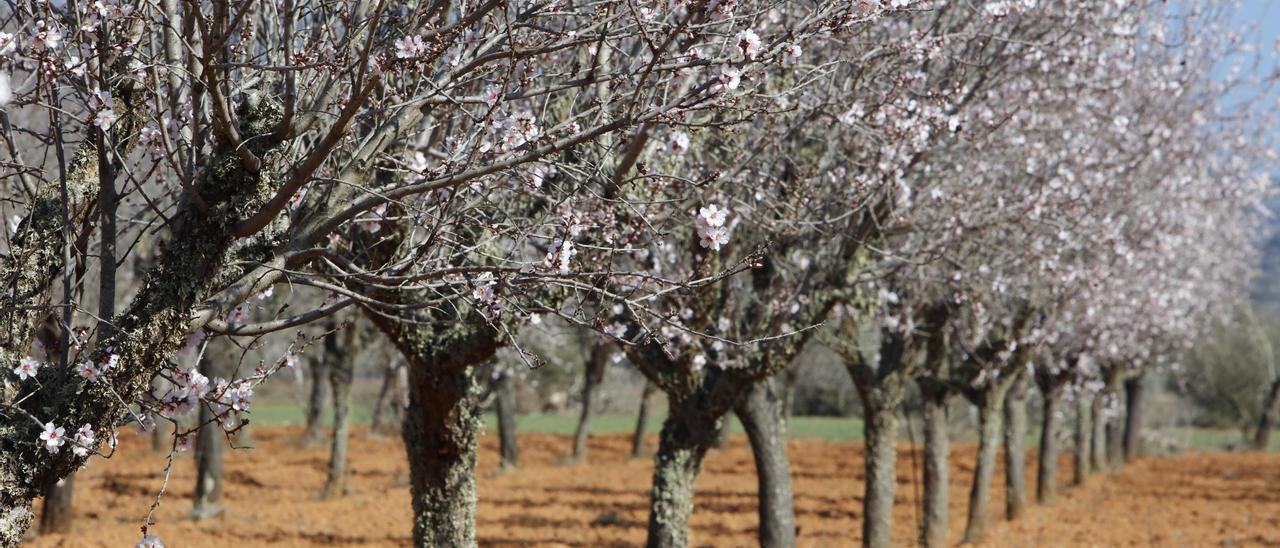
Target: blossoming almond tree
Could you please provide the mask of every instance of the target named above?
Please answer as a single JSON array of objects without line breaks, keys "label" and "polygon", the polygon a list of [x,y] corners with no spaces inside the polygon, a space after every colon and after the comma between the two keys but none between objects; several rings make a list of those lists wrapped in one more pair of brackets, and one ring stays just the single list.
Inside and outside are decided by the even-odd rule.
[{"label": "blossoming almond tree", "polygon": [[[236,5],[216,2],[88,5],[22,4],[3,21],[4,133],[23,216],[3,263],[5,331],[0,358],[15,368],[26,354],[36,327],[50,312],[47,297],[77,251],[76,235],[92,233],[102,187],[133,203],[132,222],[116,239],[127,243],[161,227],[168,237],[123,311],[106,319],[113,333],[88,336],[69,370],[41,369],[37,383],[4,380],[1,434],[8,448],[0,459],[0,544],[15,544],[28,523],[30,498],[84,461],[72,451],[50,452],[39,437],[47,422],[65,430],[86,423],[102,441],[128,412],[141,420],[202,405],[225,405],[238,414],[246,411],[253,385],[291,361],[288,357],[209,390],[172,357],[195,328],[239,337],[299,326],[356,303],[368,309],[383,305],[324,280],[350,269],[335,239],[356,228],[373,234],[388,214],[427,229],[364,282],[472,289],[473,310],[489,324],[501,316],[502,291],[572,276],[573,242],[536,233],[544,224],[506,227],[502,210],[483,206],[488,192],[548,189],[540,198],[554,205],[593,191],[589,181],[599,165],[572,160],[597,144],[606,150],[645,136],[652,127],[681,112],[705,109],[717,95],[736,91],[744,71],[800,54],[794,42],[843,22],[843,7],[792,11],[788,24],[757,44],[748,38],[750,57],[730,56],[741,21],[767,12],[768,4],[710,3],[663,11],[608,0],[570,7],[542,2],[519,7],[493,2],[396,6],[372,2],[337,5],[306,2]],[[240,304],[284,281],[338,294],[315,308],[257,319]],[[484,235],[467,252],[496,253],[492,260],[461,263],[449,237],[461,228]],[[526,258],[509,254],[533,240],[549,254],[554,268],[531,270]],[[177,389],[159,400],[135,402],[156,373],[171,377]],[[458,525],[452,542],[470,544],[474,527],[459,513],[439,518]],[[607,169],[619,179],[628,178],[636,159],[622,149]],[[403,175],[370,187],[373,164]],[[78,301],[67,301],[60,311],[81,311]],[[723,51],[703,53],[694,47],[703,42]],[[578,92],[598,89],[593,100]]]}]

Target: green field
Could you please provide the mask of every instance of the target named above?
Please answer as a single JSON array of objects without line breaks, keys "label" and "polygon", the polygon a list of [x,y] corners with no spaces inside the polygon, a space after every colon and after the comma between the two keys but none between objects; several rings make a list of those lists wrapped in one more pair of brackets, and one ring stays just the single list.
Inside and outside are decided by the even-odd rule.
[{"label": "green field", "polygon": [[[858,418],[824,417],[803,416],[793,418],[789,426],[791,437],[798,439],[816,439],[832,441],[860,441],[862,437],[862,421]],[[1220,451],[1232,445],[1240,445],[1241,434],[1234,430],[1195,428],[1171,428],[1160,431],[1163,436],[1193,450],[1208,451]],[[518,431],[571,435],[577,424],[576,413],[523,415],[516,418]],[[304,418],[301,408],[291,403],[254,405],[252,415],[253,423],[269,426],[302,425]],[[628,433],[633,430],[636,418],[632,415],[605,414],[595,416],[591,431],[598,433]],[[356,405],[353,409],[353,421],[357,424],[369,424],[372,412],[366,407]],[[662,415],[656,415],[650,418],[647,430],[655,434],[661,427]],[[901,441],[906,442],[913,434],[918,441],[920,435],[919,424],[914,431],[901,432]],[[492,431],[497,427],[494,415],[486,415],[486,429]],[[1038,432],[1028,434],[1028,447],[1038,446]],[[1271,450],[1280,450],[1280,434],[1272,437]],[[972,441],[972,434],[956,435],[957,441]],[[742,433],[742,426],[734,418],[732,426],[735,433]],[[326,425],[332,421],[326,416]]]}]

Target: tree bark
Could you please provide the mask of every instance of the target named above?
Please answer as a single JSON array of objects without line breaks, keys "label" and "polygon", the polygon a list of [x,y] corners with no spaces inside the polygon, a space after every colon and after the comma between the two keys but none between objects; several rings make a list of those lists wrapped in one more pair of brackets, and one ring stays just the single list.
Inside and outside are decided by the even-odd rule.
[{"label": "tree bark", "polygon": [[979,449],[970,494],[967,523],[962,543],[975,543],[981,539],[986,530],[990,489],[994,474],[1001,433],[1001,411],[1005,392],[994,386],[979,391],[973,401],[979,410]]},{"label": "tree bark", "polygon": [[70,532],[73,521],[73,498],[75,474],[73,473],[54,484],[46,491],[39,528],[39,534],[64,534]]},{"label": "tree bark", "polygon": [[410,405],[403,424],[403,436],[409,460],[414,514],[414,544],[421,547],[438,546],[475,546],[476,483],[474,473],[479,432],[482,425],[477,414],[477,401],[470,366],[459,370],[433,370],[428,367],[410,366]]},{"label": "tree bark", "polygon": [[1092,471],[1101,472],[1107,469],[1106,455],[1107,429],[1107,421],[1105,417],[1105,393],[1099,393],[1093,397],[1091,424],[1093,431],[1091,438],[1091,450],[1090,467]]},{"label": "tree bark", "polygon": [[517,469],[519,460],[516,429],[515,412],[515,393],[512,379],[509,373],[503,372],[495,380],[497,420],[500,440],[500,468],[505,469]]},{"label": "tree bark", "polygon": [[1270,444],[1270,437],[1273,426],[1280,416],[1280,378],[1276,378],[1269,386],[1264,401],[1263,412],[1260,417],[1258,427],[1253,440],[1254,449],[1260,451],[1266,451]]},{"label": "tree bark", "polygon": [[867,406],[864,399],[864,435],[866,448],[863,535],[863,546],[873,548],[884,548],[891,545],[892,511],[896,488],[896,453],[897,427],[896,406]]},{"label": "tree bark", "polygon": [[796,527],[791,480],[787,451],[787,439],[784,400],[769,379],[754,384],[735,406],[735,413],[743,425],[752,449],[757,474],[759,499],[758,510],[759,519],[758,538],[760,546],[767,548],[783,548],[796,546]]},{"label": "tree bark", "polygon": [[383,369],[383,380],[373,408],[370,430],[375,433],[380,433],[387,427],[385,423],[385,412],[388,406],[396,405],[397,399],[393,393],[398,391],[399,367],[394,365],[389,365]]},{"label": "tree bark", "polygon": [[603,379],[611,351],[608,345],[601,343],[596,343],[592,348],[590,355],[585,365],[584,380],[581,396],[582,406],[578,423],[574,433],[571,461],[577,463],[586,462],[588,455],[588,441],[591,421],[594,413],[593,402],[594,396]]},{"label": "tree bark", "polygon": [[[1124,458],[1124,433],[1126,417],[1122,417],[1117,414],[1107,419],[1107,431],[1106,456],[1108,469],[1115,470],[1122,467]],[[1124,397],[1124,384],[1116,381],[1112,389],[1112,395],[1122,402]]]},{"label": "tree bark", "polygon": [[1056,417],[1061,399],[1061,386],[1041,386],[1042,406],[1043,410],[1038,457],[1037,480],[1037,503],[1042,504],[1051,504],[1056,497],[1057,490],[1058,442],[1055,432],[1056,426]]},{"label": "tree bark", "polygon": [[322,497],[327,499],[342,496],[346,492],[349,432],[350,390],[355,368],[354,360],[358,356],[361,338],[359,332],[364,326],[360,324],[347,325],[340,333],[334,333],[325,339],[323,361],[328,362],[325,368],[329,374],[329,384],[332,390],[333,428],[329,466],[325,485],[322,492]]},{"label": "tree bark", "polygon": [[[208,405],[199,405],[199,424],[204,425],[196,435],[195,454],[197,477],[192,514],[192,519],[201,520],[216,516],[222,512],[220,500],[223,491],[224,459],[228,441],[224,430],[219,423],[214,421],[215,417]],[[227,352],[217,341],[212,341],[199,365],[199,372],[210,379],[218,377],[228,377],[232,369]]]},{"label": "tree bark", "polygon": [[688,530],[693,508],[694,483],[704,457],[715,441],[719,424],[722,420],[698,408],[697,402],[682,403],[675,398],[669,397],[669,413],[661,431],[659,445],[655,458],[647,546],[651,548],[682,548],[689,545]]},{"label": "tree bark", "polygon": [[923,519],[920,536],[920,544],[926,548],[941,548],[946,546],[949,522],[949,434],[947,416],[947,401],[950,395],[948,389],[944,384],[924,377],[919,382],[923,405],[924,424]]},{"label": "tree bark", "polygon": [[1123,461],[1127,463],[1132,462],[1142,457],[1144,453],[1143,441],[1144,397],[1145,374],[1141,373],[1125,381],[1126,410],[1124,431],[1123,450]]},{"label": "tree bark", "polygon": [[643,456],[648,423],[649,407],[652,396],[656,389],[655,385],[650,381],[646,381],[645,385],[641,394],[635,427],[632,439],[632,449],[631,454],[632,458],[638,458]]},{"label": "tree bark", "polygon": [[715,438],[713,442],[712,447],[716,449],[722,449],[728,444],[732,430],[732,422],[731,418],[726,416],[719,424],[717,429]]},{"label": "tree bark", "polygon": [[1006,518],[1014,521],[1024,513],[1026,505],[1026,484],[1025,479],[1026,465],[1027,403],[1027,392],[1030,381],[1029,375],[1024,371],[1018,372],[1019,378],[1015,380],[1004,401],[1004,428],[1006,503]]},{"label": "tree bark", "polygon": [[323,419],[327,404],[329,394],[328,381],[330,375],[328,371],[329,363],[324,358],[311,361],[309,375],[311,381],[309,395],[307,402],[304,432],[300,440],[300,445],[304,447],[317,447],[323,439],[324,431]]},{"label": "tree bark", "polygon": [[1092,471],[1091,462],[1092,433],[1091,416],[1091,400],[1078,390],[1075,395],[1076,407],[1075,456],[1072,485],[1083,485],[1088,474]]}]

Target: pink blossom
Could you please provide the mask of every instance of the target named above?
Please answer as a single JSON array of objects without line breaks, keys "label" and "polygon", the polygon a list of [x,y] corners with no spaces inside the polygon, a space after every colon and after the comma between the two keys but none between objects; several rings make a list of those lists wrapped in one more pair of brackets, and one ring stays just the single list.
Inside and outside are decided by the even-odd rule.
[{"label": "pink blossom", "polygon": [[36,376],[40,365],[38,361],[30,357],[23,357],[20,361],[18,366],[14,368],[13,372],[23,381]]},{"label": "pink blossom", "polygon": [[405,36],[395,41],[396,57],[402,59],[410,59],[418,57],[426,52],[427,48],[421,36],[413,35],[415,36]]},{"label": "pink blossom", "polygon": [[90,424],[84,424],[78,431],[74,440],[73,452],[77,456],[86,456],[92,449],[96,441],[96,436]]},{"label": "pink blossom", "polygon": [[44,443],[46,449],[49,453],[54,454],[58,453],[61,447],[65,442],[65,430],[60,427],[56,427],[53,422],[47,422],[44,426],[44,431],[40,434],[40,438]]},{"label": "pink blossom", "polygon": [[742,52],[745,58],[749,60],[754,59],[759,52],[761,45],[761,41],[758,35],[752,29],[745,29],[736,33],[735,40],[735,45],[738,50]]}]

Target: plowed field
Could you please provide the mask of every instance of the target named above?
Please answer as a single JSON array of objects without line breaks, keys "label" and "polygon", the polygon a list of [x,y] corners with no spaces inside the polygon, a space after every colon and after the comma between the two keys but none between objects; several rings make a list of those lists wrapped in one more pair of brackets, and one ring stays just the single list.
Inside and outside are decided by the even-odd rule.
[{"label": "plowed field", "polygon": [[[401,546],[410,544],[410,510],[405,459],[398,439],[370,436],[358,428],[354,434],[349,495],[335,500],[319,500],[327,459],[326,449],[296,449],[297,428],[258,428],[254,433],[256,449],[229,453],[223,515],[196,523],[189,518],[195,479],[191,455],[178,457],[153,530],[170,546],[304,546],[327,545]],[[989,546],[1210,546],[1280,545],[1280,454],[1191,454],[1136,463],[1117,473],[1095,475],[1084,487],[1065,488],[1072,467],[1065,456],[1059,470],[1064,482],[1059,501],[1051,507],[1035,507],[1015,523],[1003,521],[1003,488],[993,489],[992,526],[985,540]],[[568,438],[531,433],[520,437],[522,468],[497,474],[497,436],[485,436],[480,460],[478,536],[482,546],[632,546],[644,542],[651,459],[628,459],[629,439],[622,435],[595,435],[590,446],[590,465],[565,465]],[[97,459],[76,477],[76,522],[72,533],[31,539],[29,546],[131,546],[139,536],[139,524],[162,481],[165,456],[150,453],[144,439],[123,435],[120,452],[110,462]],[[808,546],[849,546],[858,538],[863,454],[861,444],[801,440],[790,443],[801,544]],[[692,540],[696,546],[754,546],[756,485],[750,450],[740,435],[725,448],[711,452],[699,477]],[[901,447],[898,464],[899,495],[894,517],[895,537],[903,545],[913,544],[918,517],[918,453]],[[975,449],[960,444],[953,453],[951,539],[960,538]]]}]

